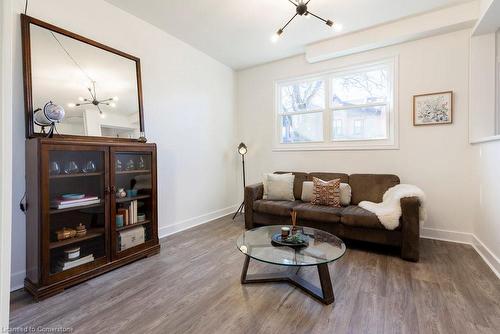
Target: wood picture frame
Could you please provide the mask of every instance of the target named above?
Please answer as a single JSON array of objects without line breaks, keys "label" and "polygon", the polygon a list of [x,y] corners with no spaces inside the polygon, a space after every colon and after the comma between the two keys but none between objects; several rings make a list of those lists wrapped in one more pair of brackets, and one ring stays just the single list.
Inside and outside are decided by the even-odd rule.
[{"label": "wood picture frame", "polygon": [[413,95],[413,126],[446,124],[452,124],[453,120],[453,91],[444,91],[440,92],[415,95]]},{"label": "wood picture frame", "polygon": [[[24,14],[21,14],[22,51],[23,59],[23,79],[26,130],[26,138],[44,137],[45,135],[41,133],[36,133],[34,126],[32,80],[31,41],[30,26],[35,25],[87,44],[89,45],[131,60],[135,62],[138,106],[139,116],[139,127],[141,133],[145,133],[141,72],[141,67],[139,58],[105,45],[93,40]],[[92,136],[63,134],[53,134],[57,138],[64,138],[74,140],[89,140],[123,142],[138,142],[139,139],[119,138]]]}]

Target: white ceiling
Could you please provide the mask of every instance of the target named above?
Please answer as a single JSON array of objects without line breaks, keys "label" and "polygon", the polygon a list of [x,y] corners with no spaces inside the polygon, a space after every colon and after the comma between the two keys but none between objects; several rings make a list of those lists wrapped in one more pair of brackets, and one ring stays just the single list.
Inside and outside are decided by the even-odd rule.
[{"label": "white ceiling", "polygon": [[[287,21],[295,12],[295,7],[286,0],[117,0],[105,0],[156,26],[211,56],[234,69],[240,69],[302,53],[307,44],[334,37],[338,34],[319,20],[312,18],[297,17],[287,28],[281,39],[273,45],[270,40],[271,35]],[[342,24],[343,28],[341,34],[367,28],[372,26],[440,8],[470,1],[469,0],[312,0],[308,6],[310,11],[320,16]]]}]

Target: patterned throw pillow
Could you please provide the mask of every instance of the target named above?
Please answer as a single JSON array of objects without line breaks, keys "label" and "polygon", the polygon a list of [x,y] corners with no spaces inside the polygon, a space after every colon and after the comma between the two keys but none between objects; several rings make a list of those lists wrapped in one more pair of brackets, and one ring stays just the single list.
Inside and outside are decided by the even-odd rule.
[{"label": "patterned throw pillow", "polygon": [[340,179],[336,179],[329,181],[324,181],[318,178],[313,177],[313,194],[311,203],[314,205],[323,205],[335,207],[340,207]]}]

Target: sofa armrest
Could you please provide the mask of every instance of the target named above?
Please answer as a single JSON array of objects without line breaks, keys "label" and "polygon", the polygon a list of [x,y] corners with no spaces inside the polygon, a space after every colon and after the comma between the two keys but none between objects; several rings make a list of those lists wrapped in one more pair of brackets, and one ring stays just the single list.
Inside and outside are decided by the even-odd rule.
[{"label": "sofa armrest", "polygon": [[253,216],[253,203],[257,200],[262,199],[263,195],[263,183],[257,183],[259,184],[250,185],[245,187],[244,196],[245,226],[248,230],[254,227]]},{"label": "sofa armrest", "polygon": [[420,223],[419,211],[420,209],[420,202],[418,197],[406,197],[400,200],[402,212],[401,221],[402,241],[401,248],[401,257],[406,260],[415,261],[419,260]]}]

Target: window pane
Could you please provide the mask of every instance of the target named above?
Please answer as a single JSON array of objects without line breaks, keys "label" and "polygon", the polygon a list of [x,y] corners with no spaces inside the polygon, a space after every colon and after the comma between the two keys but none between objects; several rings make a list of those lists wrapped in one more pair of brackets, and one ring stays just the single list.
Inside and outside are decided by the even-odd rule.
[{"label": "window pane", "polygon": [[302,142],[323,141],[323,115],[320,111],[319,113],[315,113],[280,116],[281,132],[281,143],[293,143]]},{"label": "window pane", "polygon": [[337,110],[333,111],[332,136],[332,140],[358,140],[381,139],[387,139],[387,114],[385,106],[378,106],[376,107],[371,107],[342,110]]},{"label": "window pane", "polygon": [[333,107],[343,107],[363,104],[385,102],[387,101],[389,84],[388,71],[386,67],[371,70],[355,72],[334,77],[332,80],[332,93],[331,100]]},{"label": "window pane", "polygon": [[320,110],[325,108],[325,85],[323,80],[314,80],[310,81],[306,81],[280,87],[280,113],[305,112],[303,111]]}]

